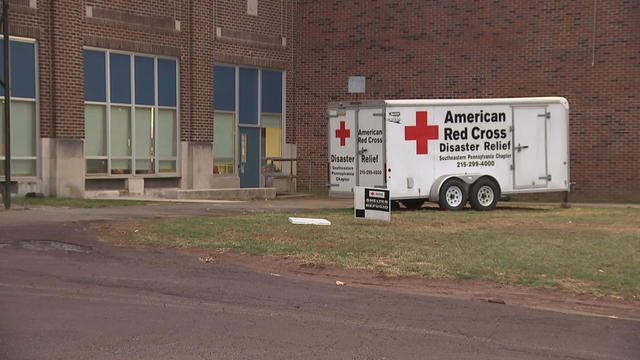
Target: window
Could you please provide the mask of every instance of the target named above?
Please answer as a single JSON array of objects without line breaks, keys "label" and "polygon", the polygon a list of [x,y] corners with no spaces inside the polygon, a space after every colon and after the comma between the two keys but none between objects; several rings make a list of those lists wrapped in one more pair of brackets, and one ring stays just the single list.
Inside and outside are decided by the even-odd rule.
[{"label": "window", "polygon": [[213,151],[214,159],[213,170],[214,174],[235,174],[235,149],[236,127],[235,109],[236,107],[236,71],[235,67],[222,66],[216,65],[214,69],[214,132]]},{"label": "window", "polygon": [[282,157],[281,145],[282,141],[281,120],[281,115],[263,114],[262,119],[263,135],[264,139],[265,157]]},{"label": "window", "polygon": [[142,175],[175,174],[177,170],[177,131],[178,127],[177,110],[177,60],[157,57],[100,50],[85,49],[84,54],[85,92],[85,153],[87,175],[126,175],[133,174]]},{"label": "window", "polygon": [[[11,107],[11,170],[12,176],[20,177],[37,176],[37,171],[38,134],[37,123],[36,72],[36,51],[34,42],[27,40],[10,40],[11,64],[11,84],[12,88]],[[0,135],[0,176],[4,176],[5,156],[6,156],[4,106],[4,88],[0,87]],[[0,78],[4,77],[4,39],[0,39]]]},{"label": "window", "polygon": [[131,174],[131,107],[113,106],[110,108],[111,118],[110,134],[111,142],[110,140],[111,174]]},{"label": "window", "polygon": [[[261,92],[262,108],[261,121],[263,141],[263,157],[266,158],[282,157],[282,98],[282,71],[261,70]],[[279,172],[282,170],[281,163],[276,161],[267,163],[265,159],[263,166],[274,166],[270,171]]]},{"label": "window", "polygon": [[239,123],[243,125],[259,125],[258,108],[258,69],[240,68],[239,71]]},{"label": "window", "polygon": [[[231,174],[235,172],[237,126],[260,127],[262,136],[261,143],[262,166],[267,166],[265,158],[282,156],[283,75],[282,71],[256,69],[222,65],[214,65],[214,72],[214,174]],[[281,166],[279,162],[275,162],[273,171],[281,171]]]},{"label": "window", "polygon": [[216,112],[214,116],[214,173],[219,174],[234,174],[235,155],[235,118],[232,113]]},{"label": "window", "polygon": [[85,156],[94,158],[87,161],[87,173],[107,173],[107,139],[106,110],[104,106],[98,105],[85,105]]}]

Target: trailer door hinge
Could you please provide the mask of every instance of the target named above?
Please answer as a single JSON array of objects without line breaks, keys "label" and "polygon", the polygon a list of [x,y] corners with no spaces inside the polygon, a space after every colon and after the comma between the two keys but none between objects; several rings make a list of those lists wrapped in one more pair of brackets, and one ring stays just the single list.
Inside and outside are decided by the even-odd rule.
[{"label": "trailer door hinge", "polygon": [[327,114],[326,117],[327,119],[334,118],[338,117],[340,115],[336,114]]},{"label": "trailer door hinge", "polygon": [[383,113],[374,113],[373,116],[380,116],[384,117],[385,114]]},{"label": "trailer door hinge", "polygon": [[510,166],[510,170],[514,170],[514,166],[512,163]]},{"label": "trailer door hinge", "polygon": [[537,116],[541,117],[545,117],[545,119],[550,119],[551,117],[551,113],[549,112],[545,112],[544,114],[540,114]]},{"label": "trailer door hinge", "polygon": [[539,177],[539,180],[544,180],[551,181],[552,177],[550,174],[549,175],[541,177]]}]

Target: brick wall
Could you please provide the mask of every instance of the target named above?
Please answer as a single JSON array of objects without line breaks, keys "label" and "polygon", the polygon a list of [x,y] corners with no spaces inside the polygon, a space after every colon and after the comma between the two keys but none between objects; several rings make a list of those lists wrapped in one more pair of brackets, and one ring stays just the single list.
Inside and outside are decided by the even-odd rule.
[{"label": "brick wall", "polygon": [[[460,0],[411,1],[385,0],[359,1],[299,0],[296,12],[297,42],[295,62],[296,74],[296,140],[299,154],[327,159],[326,104],[331,101],[346,100],[405,98],[466,98],[544,96],[565,96],[571,105],[571,178],[578,186],[572,198],[593,201],[640,201],[640,162],[636,155],[640,150],[640,12],[640,2],[633,0],[597,1],[595,39],[593,30],[594,0],[561,1],[497,0],[473,2]],[[351,75],[366,75],[366,94],[347,95],[347,77]],[[326,168],[314,167],[313,185],[320,190],[326,185]]]},{"label": "brick wall", "polygon": [[[283,46],[282,37],[289,39],[293,37],[293,17],[292,2],[280,0],[258,0],[258,16],[246,15],[246,0],[192,0],[188,1],[166,0],[38,0],[35,8],[30,6],[30,0],[11,0],[11,31],[13,35],[38,39],[39,77],[40,131],[42,137],[84,138],[84,108],[82,47],[88,46],[175,57],[180,59],[180,138],[184,141],[213,141],[212,100],[213,82],[212,65],[220,61],[242,65],[275,68],[292,72],[292,42]],[[222,36],[216,37],[216,28],[220,28]],[[287,118],[294,115],[292,110]]]}]

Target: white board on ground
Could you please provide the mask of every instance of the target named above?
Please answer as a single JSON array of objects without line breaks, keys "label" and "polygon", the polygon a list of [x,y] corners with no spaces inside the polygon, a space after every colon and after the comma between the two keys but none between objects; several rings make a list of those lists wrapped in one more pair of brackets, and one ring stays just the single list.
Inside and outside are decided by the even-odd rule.
[{"label": "white board on ground", "polygon": [[316,218],[307,218],[289,217],[289,222],[293,224],[306,225],[331,225],[331,223],[329,220]]}]

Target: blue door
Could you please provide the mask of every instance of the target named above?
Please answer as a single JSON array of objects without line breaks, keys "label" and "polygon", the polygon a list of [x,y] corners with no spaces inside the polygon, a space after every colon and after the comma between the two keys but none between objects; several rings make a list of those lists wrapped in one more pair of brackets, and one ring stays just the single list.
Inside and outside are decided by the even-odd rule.
[{"label": "blue door", "polygon": [[251,188],[260,187],[260,128],[254,127],[239,127],[239,157],[240,161],[239,163],[240,185],[243,188]]}]

